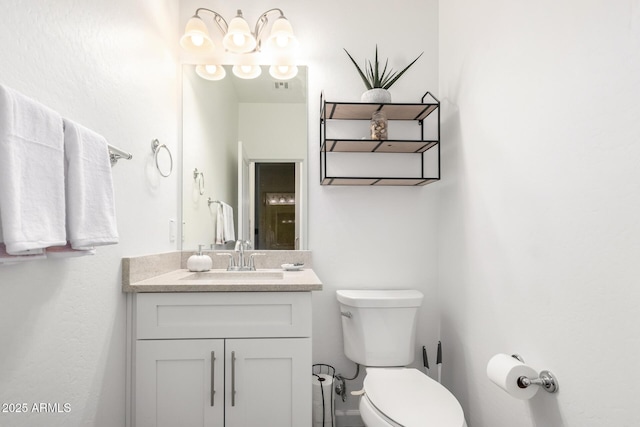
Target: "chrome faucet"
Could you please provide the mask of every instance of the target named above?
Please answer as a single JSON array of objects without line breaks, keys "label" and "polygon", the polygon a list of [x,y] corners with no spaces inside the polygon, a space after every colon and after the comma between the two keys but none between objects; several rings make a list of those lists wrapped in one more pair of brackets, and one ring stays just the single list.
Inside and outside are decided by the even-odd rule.
[{"label": "chrome faucet", "polygon": [[252,262],[250,266],[245,260],[245,250],[251,248],[251,242],[249,241],[237,240],[235,246],[235,252],[238,253],[238,257],[236,265],[237,270],[244,271],[251,270],[255,270]]},{"label": "chrome faucet", "polygon": [[234,251],[237,253],[237,262],[232,253],[226,252],[217,253],[216,255],[228,257],[229,261],[227,271],[256,271],[254,257],[266,255],[263,253],[254,252],[245,257],[245,250],[251,249],[252,246],[250,241],[237,240],[236,242]]}]

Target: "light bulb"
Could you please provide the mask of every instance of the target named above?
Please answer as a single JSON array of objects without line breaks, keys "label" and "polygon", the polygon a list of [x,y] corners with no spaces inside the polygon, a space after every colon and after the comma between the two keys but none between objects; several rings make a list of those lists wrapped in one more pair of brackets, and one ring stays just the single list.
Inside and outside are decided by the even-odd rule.
[{"label": "light bulb", "polygon": [[281,48],[283,48],[287,46],[289,42],[289,37],[280,35],[281,36],[277,36],[275,41],[277,46]]},{"label": "light bulb", "polygon": [[204,38],[202,35],[196,34],[198,35],[191,35],[191,41],[193,45],[199,47],[203,45],[204,43]]},{"label": "light bulb", "polygon": [[245,37],[243,34],[239,33],[235,33],[232,38],[233,42],[233,44],[239,47],[244,45],[245,43]]},{"label": "light bulb", "polygon": [[205,69],[207,73],[211,74],[215,74],[217,70],[217,66],[215,65],[205,65]]},{"label": "light bulb", "polygon": [[241,67],[242,72],[247,73],[249,73],[252,69],[253,68],[249,65],[241,65],[240,69]]},{"label": "light bulb", "polygon": [[274,78],[280,80],[287,80],[292,78],[296,76],[298,72],[297,66],[289,64],[279,64],[270,66],[269,71],[270,75]]}]

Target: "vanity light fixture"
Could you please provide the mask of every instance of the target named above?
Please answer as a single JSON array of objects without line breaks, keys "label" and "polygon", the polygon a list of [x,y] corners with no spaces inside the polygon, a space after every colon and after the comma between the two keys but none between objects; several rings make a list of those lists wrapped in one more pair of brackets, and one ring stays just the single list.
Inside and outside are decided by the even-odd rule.
[{"label": "vanity light fixture", "polygon": [[210,64],[206,65],[205,64],[201,64],[196,66],[196,73],[202,78],[208,80],[214,80],[212,81],[222,80],[226,76],[226,72],[223,66]]},{"label": "vanity light fixture", "polygon": [[295,205],[295,193],[267,193],[266,195],[267,205]]},{"label": "vanity light fixture", "polygon": [[[237,14],[229,23],[218,13],[208,8],[198,8],[195,13],[186,24],[184,35],[180,38],[180,45],[188,52],[198,54],[208,54],[214,51],[217,47],[210,35],[206,24],[200,14],[206,12],[213,15],[213,21],[223,35],[222,46],[226,52],[238,55],[238,59],[233,68],[233,73],[240,78],[249,79],[259,76],[261,72],[255,58],[258,53],[262,53],[262,46],[266,45],[265,54],[271,54],[267,60],[270,66],[270,73],[274,78],[282,80],[290,79],[297,75],[298,69],[291,59],[290,51],[297,43],[292,27],[280,8],[272,8],[261,14],[256,23],[252,32],[240,9]],[[225,77],[225,72],[221,64],[202,64],[197,66],[196,71],[202,78],[213,80],[219,80]],[[263,43],[263,33],[269,21],[267,16],[272,13],[279,13],[279,17],[272,24],[270,34]]]}]

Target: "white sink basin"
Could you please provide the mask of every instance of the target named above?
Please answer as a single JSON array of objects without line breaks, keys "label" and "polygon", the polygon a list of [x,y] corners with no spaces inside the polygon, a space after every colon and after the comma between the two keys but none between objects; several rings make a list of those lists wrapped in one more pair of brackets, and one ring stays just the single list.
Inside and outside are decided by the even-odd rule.
[{"label": "white sink basin", "polygon": [[197,272],[184,277],[180,280],[198,280],[207,281],[218,280],[241,281],[252,281],[275,280],[283,280],[283,271],[231,271],[221,270],[219,271]]}]

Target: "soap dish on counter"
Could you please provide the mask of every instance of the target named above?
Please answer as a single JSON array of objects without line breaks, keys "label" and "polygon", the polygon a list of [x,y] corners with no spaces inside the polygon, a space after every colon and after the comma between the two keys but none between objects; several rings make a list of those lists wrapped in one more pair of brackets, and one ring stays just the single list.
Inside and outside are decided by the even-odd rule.
[{"label": "soap dish on counter", "polygon": [[286,271],[299,271],[303,269],[304,265],[303,263],[296,263],[292,264],[288,263],[286,263],[281,265],[281,267]]}]

